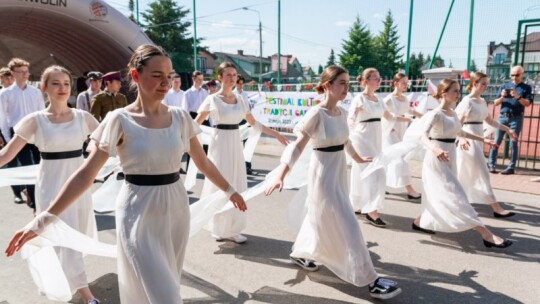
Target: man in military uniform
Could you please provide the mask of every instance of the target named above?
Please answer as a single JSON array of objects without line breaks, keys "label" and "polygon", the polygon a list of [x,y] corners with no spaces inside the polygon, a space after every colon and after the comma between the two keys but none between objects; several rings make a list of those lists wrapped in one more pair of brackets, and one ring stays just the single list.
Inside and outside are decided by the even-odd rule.
[{"label": "man in military uniform", "polygon": [[121,76],[120,72],[110,72],[102,76],[106,87],[104,91],[93,96],[90,109],[90,113],[100,122],[104,119],[107,113],[116,109],[121,108],[127,106],[127,100],[125,95],[119,93],[123,80]]}]

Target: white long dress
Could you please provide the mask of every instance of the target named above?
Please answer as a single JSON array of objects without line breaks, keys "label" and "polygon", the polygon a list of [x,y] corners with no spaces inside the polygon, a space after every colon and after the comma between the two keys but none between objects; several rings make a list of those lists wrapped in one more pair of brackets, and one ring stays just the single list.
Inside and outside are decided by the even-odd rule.
[{"label": "white long dress", "polygon": [[[491,204],[497,202],[490,182],[490,175],[487,167],[483,149],[484,145],[480,141],[468,140],[470,145],[468,151],[457,148],[457,166],[458,178],[464,188],[471,203]],[[488,117],[488,109],[484,99],[481,99],[481,103],[475,101],[466,96],[455,109],[459,117],[465,117],[464,122],[481,122],[478,124],[464,124],[462,129],[479,136],[483,136],[483,121]]]},{"label": "white long dress", "polygon": [[[403,158],[399,158],[389,163],[386,172],[386,185],[393,188],[400,188],[411,184],[411,178],[409,169],[407,164]],[[408,122],[383,119],[382,149],[385,149],[394,144],[401,142],[408,126]],[[405,96],[405,101],[401,101],[392,94],[390,94],[383,100],[385,107],[385,109],[395,117],[401,117],[410,111],[409,103]]]},{"label": "white long dress", "polygon": [[[454,142],[444,142],[436,140],[431,140],[432,143],[443,150],[449,152],[450,162],[445,162],[441,161],[430,151],[426,152],[423,164],[422,177],[424,192],[421,205],[422,209],[420,224],[421,228],[444,232],[458,232],[468,230],[474,227],[483,225],[478,218],[477,214],[468,201],[465,191],[457,178],[456,165],[456,147]],[[461,132],[461,124],[457,116],[447,116],[439,109],[434,109],[426,123],[425,132],[426,136],[433,138],[445,139],[456,138]]]},{"label": "white long dress", "polygon": [[[41,152],[64,152],[82,149],[83,143],[91,132],[97,127],[98,123],[92,115],[85,111],[72,109],[73,120],[62,123],[52,123],[43,110],[28,115],[15,126],[15,133],[27,141],[36,145]],[[36,182],[36,213],[46,210],[70,176],[81,166],[84,160],[82,155],[78,157],[63,159],[42,159],[39,165],[39,170]],[[59,218],[76,230],[92,238],[97,239],[97,232],[96,223],[92,207],[91,192],[86,192],[61,214]],[[72,295],[77,289],[88,286],[82,253],[63,247],[56,247],[55,250]],[[37,285],[41,288],[44,284],[36,281]],[[40,275],[34,276],[34,280],[39,280]],[[47,290],[40,290],[47,295]]]},{"label": "white long dress", "polygon": [[[116,202],[116,219],[118,258],[118,277],[121,303],[182,303],[180,292],[180,279],[190,225],[190,217],[188,196],[180,178],[176,183],[157,186],[141,186],[125,182],[121,189]],[[180,171],[182,155],[189,150],[189,140],[200,131],[188,113],[176,107],[170,107],[168,111],[172,113],[172,122],[169,127],[157,129],[146,128],[138,124],[132,116],[123,108],[110,112],[98,128],[90,137],[98,143],[98,147],[112,156],[118,154],[124,174],[154,175],[175,173]]]},{"label": "white long dress", "polygon": [[[357,220],[354,214],[348,195],[348,189],[345,151],[327,152],[313,150],[309,166],[306,203],[309,208],[296,239],[291,256],[299,258],[311,259],[323,264],[340,278],[352,284],[359,286],[364,286],[374,281],[377,277]],[[296,128],[296,132],[304,131],[310,137],[313,148],[333,146],[343,144],[348,140],[346,111],[340,108],[341,116],[329,116],[323,108],[317,106],[310,110]]]},{"label": "white long dress", "polygon": [[[226,180],[240,193],[247,189],[247,178],[242,142],[239,129],[221,129],[215,128],[208,149],[208,157],[215,165]],[[236,104],[227,104],[216,94],[212,94],[206,98],[200,107],[198,112],[208,111],[214,125],[223,124],[239,124],[250,111],[249,104],[236,93]],[[224,238],[235,236],[241,233],[246,226],[246,213],[242,212],[235,208],[224,208],[223,210],[215,213],[210,223],[210,229],[213,235]],[[205,180],[201,194],[201,199],[219,190],[210,180],[206,179]]]},{"label": "white long dress", "polygon": [[[350,138],[352,144],[357,153],[363,157],[374,157],[381,152],[382,133],[380,121],[362,122],[371,119],[381,119],[384,114],[384,107],[381,99],[375,102],[368,99],[362,94],[358,94],[351,103],[349,113],[349,119],[355,120],[355,126]],[[363,171],[368,165],[368,163],[360,163],[353,162],[351,169],[351,186],[350,199],[353,206],[354,210],[360,210],[364,213],[382,209],[384,198],[385,179],[386,180],[384,171],[380,170],[375,172],[368,177],[362,180],[360,177]]]}]

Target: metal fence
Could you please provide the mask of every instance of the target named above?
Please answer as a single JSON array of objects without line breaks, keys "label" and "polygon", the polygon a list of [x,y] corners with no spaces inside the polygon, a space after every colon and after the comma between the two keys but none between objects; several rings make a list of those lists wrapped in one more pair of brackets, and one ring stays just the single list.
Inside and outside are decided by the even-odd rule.
[{"label": "metal fence", "polygon": [[[518,146],[519,146],[519,159],[516,167],[524,169],[540,170],[540,143],[539,139],[540,131],[540,73],[528,73],[524,81],[532,86],[535,99],[532,105],[525,109],[524,120],[523,126]],[[502,84],[510,81],[509,79],[499,78],[494,79],[490,79],[490,83],[484,97],[487,101],[489,110],[493,118],[497,119],[500,110],[493,105],[493,100],[497,98],[499,88]],[[267,85],[263,85],[260,91],[267,92],[312,92],[316,83],[300,83],[301,84]],[[505,165],[509,162],[510,154],[510,140],[508,136],[505,136],[497,162],[498,165]],[[410,79],[408,92],[426,92],[426,82],[424,78]],[[378,92],[391,92],[391,79],[383,79],[380,88]],[[360,92],[362,89],[356,81],[351,81],[350,86],[350,92]],[[245,89],[248,91],[257,91],[259,86],[246,84]],[[276,128],[277,131],[288,133],[293,131],[289,128]],[[462,89],[463,95],[467,95],[465,88],[467,81],[462,81]],[[485,150],[486,156],[490,149],[486,146]]]},{"label": "metal fence", "polygon": [[[530,106],[525,108],[523,125],[518,144],[519,155],[517,167],[523,169],[540,170],[540,140],[539,142],[540,131],[540,73],[530,73],[530,71],[524,81],[533,87],[534,101]],[[496,119],[499,113],[499,109],[493,105],[493,100],[497,98],[499,88],[503,83],[511,81],[507,79],[492,79],[486,94],[485,98],[488,103],[488,107],[491,115]],[[507,165],[509,161],[511,151],[510,146],[510,138],[506,135],[502,145],[499,149],[499,157],[496,163],[503,166]],[[486,156],[489,151],[488,147],[485,148]]]}]

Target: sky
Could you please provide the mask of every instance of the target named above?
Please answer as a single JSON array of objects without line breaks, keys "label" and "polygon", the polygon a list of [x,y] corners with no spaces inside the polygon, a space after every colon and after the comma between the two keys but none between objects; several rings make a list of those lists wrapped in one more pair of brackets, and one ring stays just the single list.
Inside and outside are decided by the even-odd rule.
[{"label": "sky", "polygon": [[[338,54],[342,51],[343,40],[348,38],[348,32],[357,15],[375,36],[381,31],[385,15],[390,10],[398,27],[403,58],[405,58],[408,32],[410,0],[281,0],[281,53],[295,55],[303,66],[310,66],[316,71],[319,64],[325,65],[332,49]],[[242,49],[245,54],[259,56],[259,34],[258,30],[259,16],[262,24],[263,56],[269,56],[278,52],[278,0],[196,0],[197,37],[205,38],[201,45],[209,47],[210,51],[234,53]],[[540,19],[540,0],[475,0],[471,57],[476,63],[479,69],[485,69],[489,41],[509,43],[511,39],[516,39],[518,21],[522,19]],[[452,0],[414,0],[410,52],[415,53],[433,54]],[[451,61],[453,68],[466,69],[470,13],[470,0],[455,0],[438,53],[445,60],[447,67]],[[128,0],[104,0],[124,14],[129,15]],[[190,10],[188,21],[193,22],[193,0],[178,0],[176,4]],[[145,11],[153,0],[139,0],[139,12]]]}]

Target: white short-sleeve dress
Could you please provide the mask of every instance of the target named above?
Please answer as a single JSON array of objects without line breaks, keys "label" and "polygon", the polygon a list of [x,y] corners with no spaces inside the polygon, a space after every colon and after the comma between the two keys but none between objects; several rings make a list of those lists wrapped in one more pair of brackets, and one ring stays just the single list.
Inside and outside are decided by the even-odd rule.
[{"label": "white short-sleeve dress", "polygon": [[[311,156],[308,175],[307,200],[308,211],[296,239],[291,256],[298,258],[311,259],[323,264],[340,278],[357,286],[365,286],[374,281],[377,277],[357,220],[354,214],[349,198],[345,152],[343,150],[335,152],[326,152],[314,150]],[[342,108],[340,116],[329,116],[323,108],[317,106],[310,110],[296,128],[295,132],[304,132],[310,137],[313,148],[327,147],[344,144],[348,138],[348,131],[346,117],[346,111]]]},{"label": "white short-sleeve dress", "polygon": [[[153,186],[141,186],[125,182],[121,189],[116,202],[116,222],[118,257],[118,277],[121,303],[182,303],[180,292],[180,278],[190,226],[190,217],[188,196],[180,179],[172,184]],[[118,155],[124,174],[151,175],[167,174],[179,172],[183,153],[189,151],[189,140],[201,131],[186,111],[175,107],[168,107],[173,117],[170,127],[155,129],[143,127],[123,108],[110,112],[98,128],[91,136],[101,150],[105,151],[111,156]]]},{"label": "white short-sleeve dress", "polygon": [[477,226],[483,226],[470,203],[464,190],[457,177],[456,162],[456,146],[454,142],[444,142],[433,139],[455,139],[461,132],[461,124],[457,115],[453,116],[449,116],[445,114],[439,109],[435,109],[430,115],[425,128],[425,134],[432,138],[431,143],[445,151],[449,152],[450,161],[446,162],[441,161],[430,151],[426,152],[423,164],[422,174],[422,178],[424,193],[421,204],[422,210],[420,222],[420,227],[427,229],[444,232],[458,232],[468,230]]},{"label": "white short-sleeve dress", "polygon": [[[497,202],[491,185],[489,172],[487,168],[483,149],[484,145],[480,141],[468,140],[470,145],[468,151],[458,148],[457,153],[457,166],[458,178],[464,187],[470,202],[484,204],[492,204]],[[484,99],[481,98],[480,102],[472,101],[467,95],[456,108],[459,117],[465,117],[463,128],[464,130],[479,136],[483,136],[483,121],[488,117],[488,109]]]},{"label": "white short-sleeve dress", "polygon": [[[363,157],[374,157],[381,152],[382,137],[381,120],[384,114],[384,108],[382,100],[372,101],[365,97],[361,92],[352,101],[349,109],[349,119],[355,120],[355,127],[351,134],[350,139],[353,146],[357,153]],[[359,163],[353,162],[351,169],[351,186],[350,199],[355,211],[360,210],[365,213],[371,212],[382,208],[384,200],[385,174],[382,170],[376,171],[367,178],[361,179],[362,172],[368,165],[368,163]],[[378,121],[369,121],[367,120],[378,119]]]},{"label": "white short-sleeve dress", "polygon": [[[239,129],[222,129],[214,128],[214,132],[211,139],[208,150],[208,157],[215,165],[226,180],[240,193],[247,189],[247,177],[242,142]],[[228,125],[236,125],[240,123],[250,111],[250,105],[239,95],[235,93],[236,101],[235,105],[226,103],[216,94],[209,95],[201,105],[198,112],[204,112],[208,111],[213,122],[214,126],[221,124]],[[210,223],[210,229],[213,235],[218,237],[225,238],[232,237],[240,234],[246,226],[246,213],[234,208],[221,211],[215,213]],[[201,194],[201,198],[221,190],[206,178]]]},{"label": "white short-sleeve dress", "polygon": [[[28,115],[15,126],[15,133],[30,143],[35,144],[41,152],[63,152],[81,150],[84,142],[89,134],[97,128],[98,123],[89,112],[72,109],[73,119],[63,123],[52,123],[43,110]],[[77,157],[61,159],[41,159],[39,166],[39,171],[36,181],[36,209],[38,213],[47,209],[52,201],[69,178],[82,164],[84,160],[82,155]],[[76,230],[92,238],[97,239],[97,232],[96,223],[92,207],[91,192],[85,192],[77,201],[68,207],[59,217],[63,221]],[[80,288],[88,286],[82,253],[63,247],[56,247],[55,250],[72,293]]]}]

